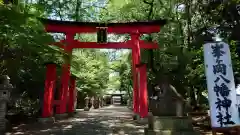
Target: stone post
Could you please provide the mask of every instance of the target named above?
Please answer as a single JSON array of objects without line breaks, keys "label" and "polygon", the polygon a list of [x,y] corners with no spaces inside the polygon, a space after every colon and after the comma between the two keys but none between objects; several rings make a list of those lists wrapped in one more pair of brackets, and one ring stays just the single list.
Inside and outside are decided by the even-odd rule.
[{"label": "stone post", "polygon": [[74,107],[75,102],[76,98],[75,93],[76,95],[76,77],[75,76],[71,76],[70,81],[69,94],[68,109],[68,113],[72,114],[76,111]]},{"label": "stone post", "polygon": [[77,101],[78,97],[78,92],[79,91],[75,90],[75,97],[74,106],[74,110],[78,109],[77,108],[77,103],[78,99]]},{"label": "stone post", "polygon": [[99,95],[98,100],[98,108],[101,108],[101,97]]},{"label": "stone post", "polygon": [[103,107],[103,97],[101,97],[103,96],[99,97],[99,102],[100,100],[99,105],[101,107]]},{"label": "stone post", "polygon": [[84,111],[89,111],[89,106],[88,108],[89,103],[89,99],[90,99],[88,96],[88,94],[84,100],[85,100],[85,106]]},{"label": "stone post", "polygon": [[176,101],[176,116],[179,117],[183,116],[183,103],[179,101]]},{"label": "stone post", "polygon": [[6,121],[5,117],[7,110],[7,102],[9,101],[10,97],[10,93],[13,87],[10,83],[10,79],[7,75],[3,75],[1,79],[2,79],[2,84],[0,84],[0,134],[4,134],[4,132],[6,128]]},{"label": "stone post", "polygon": [[94,109],[98,109],[99,108],[99,104],[100,100],[98,99],[101,99],[97,96],[95,96],[94,101]]},{"label": "stone post", "polygon": [[102,98],[102,106],[106,106],[106,97],[104,95]]},{"label": "stone post", "polygon": [[91,109],[95,108],[94,107],[94,102],[95,100],[94,95],[91,99]]},{"label": "stone post", "polygon": [[132,102],[132,101],[133,100],[129,99],[128,98],[127,103],[128,108],[133,109]]}]

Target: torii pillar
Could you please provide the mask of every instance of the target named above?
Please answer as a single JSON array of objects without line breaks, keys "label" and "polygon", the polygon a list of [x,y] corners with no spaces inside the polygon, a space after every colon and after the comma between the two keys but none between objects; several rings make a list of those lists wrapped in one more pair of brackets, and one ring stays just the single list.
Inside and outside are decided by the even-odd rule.
[{"label": "torii pillar", "polygon": [[67,111],[66,112],[67,101],[67,97],[69,88],[70,74],[70,65],[72,52],[72,48],[69,48],[68,45],[70,45],[74,39],[75,33],[66,33],[66,43],[64,47],[64,50],[67,54],[65,58],[64,59],[64,64],[62,66],[61,84],[61,86],[59,94],[59,103],[57,107],[56,108],[56,115],[60,117],[63,115],[65,116]]},{"label": "torii pillar", "polygon": [[142,64],[137,65],[137,68],[139,72],[138,71],[138,76],[137,79],[138,77],[139,94],[138,92],[139,96],[139,114],[141,118],[144,118],[148,116],[148,98],[147,81],[147,68],[146,64],[140,63]]},{"label": "torii pillar", "polygon": [[132,65],[133,81],[133,110],[135,114],[138,114],[139,112],[139,88],[137,80],[137,76],[138,72],[136,65],[140,64],[140,51],[139,42],[140,34],[138,33],[134,33],[136,34],[131,34],[131,40],[133,45],[132,52]]},{"label": "torii pillar", "polygon": [[56,71],[56,64],[52,63],[46,63],[46,74],[45,85],[44,94],[42,110],[42,118],[47,118],[52,117],[53,113],[53,107],[52,109],[53,104],[52,101],[54,100],[53,97],[54,90],[55,86],[56,78],[57,80]]},{"label": "torii pillar", "polygon": [[74,106],[76,99],[76,77],[75,76],[71,76],[70,81],[69,91],[68,106],[68,113],[72,115],[75,111],[75,107]]}]

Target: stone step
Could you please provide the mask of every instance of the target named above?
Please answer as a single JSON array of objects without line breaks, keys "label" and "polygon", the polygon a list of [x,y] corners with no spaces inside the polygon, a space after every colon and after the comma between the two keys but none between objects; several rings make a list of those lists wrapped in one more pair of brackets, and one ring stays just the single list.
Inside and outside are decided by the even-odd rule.
[{"label": "stone step", "polygon": [[[178,131],[185,130],[192,131],[193,129],[192,123],[190,118],[188,117],[156,117],[154,116],[152,123],[152,124],[154,128],[154,130],[174,130]],[[151,122],[150,120],[149,122]]]},{"label": "stone step", "polygon": [[153,130],[145,129],[144,134],[147,135],[199,135],[201,134],[197,132],[193,130],[194,131],[181,131],[167,130]]}]

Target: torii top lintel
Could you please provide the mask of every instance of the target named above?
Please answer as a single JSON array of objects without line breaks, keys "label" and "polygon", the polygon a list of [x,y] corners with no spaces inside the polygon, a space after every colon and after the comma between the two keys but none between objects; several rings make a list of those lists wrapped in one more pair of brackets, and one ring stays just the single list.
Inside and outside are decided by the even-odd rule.
[{"label": "torii top lintel", "polygon": [[156,33],[160,31],[161,26],[166,25],[166,20],[143,21],[139,22],[135,22],[117,23],[108,23],[88,22],[82,22],[62,21],[46,19],[43,19],[41,18],[40,20],[45,26],[46,31],[49,32],[69,33],[93,33],[97,32],[98,28],[105,27],[103,28],[107,28],[107,32],[110,33],[123,34],[130,33],[128,34],[134,33],[147,34],[152,33]]}]

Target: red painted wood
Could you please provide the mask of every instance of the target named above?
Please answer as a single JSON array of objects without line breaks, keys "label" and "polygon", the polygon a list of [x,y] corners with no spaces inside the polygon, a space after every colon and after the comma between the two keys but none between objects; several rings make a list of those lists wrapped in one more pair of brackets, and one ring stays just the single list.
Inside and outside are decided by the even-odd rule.
[{"label": "red painted wood", "polygon": [[148,116],[148,98],[147,83],[147,69],[146,64],[142,65],[137,69],[139,69],[140,81],[140,91],[139,95],[140,107],[140,117],[144,118]]},{"label": "red painted wood", "polygon": [[136,65],[140,63],[140,54],[139,39],[140,35],[138,34],[132,34],[131,36],[131,40],[133,45],[132,52],[132,59],[133,75],[133,108],[134,112],[138,114],[139,112],[139,90],[137,76],[138,71],[136,67]]},{"label": "red painted wood", "polygon": [[118,26],[112,27],[108,27],[107,32],[110,33],[123,34],[127,33],[132,34],[138,33],[145,34],[156,33],[160,31],[160,25],[150,26],[144,25],[140,25],[142,26],[122,26],[124,27]]},{"label": "red painted wood", "polygon": [[61,104],[56,107],[56,112],[57,114],[61,114],[66,113],[66,99],[68,91],[68,83],[70,76],[70,64],[63,64],[62,69],[61,81],[61,85],[59,95],[59,99],[61,103]]},{"label": "red painted wood", "polygon": [[75,93],[76,87],[76,78],[75,77],[71,77],[70,79],[69,94],[68,110],[69,114],[70,113],[74,112],[74,103],[76,99],[75,98],[76,96],[75,95],[76,91]]},{"label": "red painted wood", "polygon": [[[70,60],[65,60],[65,62],[62,66],[62,70],[61,83],[61,87],[59,95],[59,101],[60,99],[62,104],[60,104],[60,105],[56,107],[56,113],[58,114],[62,114],[66,112],[67,97],[68,93],[69,86],[70,74]],[[70,33],[69,33],[67,34],[66,35],[66,41],[70,43],[74,38],[74,34]],[[70,55],[72,55],[71,49],[64,48],[65,52],[66,52]]]},{"label": "red painted wood", "polygon": [[42,116],[43,118],[50,117],[51,117],[53,112],[52,108],[53,92],[55,87],[56,77],[56,65],[54,64],[49,64],[47,65],[46,78],[45,82],[44,97],[43,108],[42,112]]},{"label": "red painted wood", "polygon": [[[72,41],[69,45],[65,46],[70,50],[74,49],[75,48],[96,48],[113,49],[132,49],[133,47],[133,45],[131,41],[123,42],[111,42],[103,44],[101,44],[94,42],[81,42],[74,40],[76,41]],[[151,42],[141,41],[140,39],[139,44],[140,44],[140,48],[145,49],[156,49],[158,48],[158,44],[156,43],[149,43]],[[63,45],[65,41],[61,41],[63,42],[56,42],[52,44],[55,45],[61,48],[64,48],[64,45]]]},{"label": "red painted wood", "polygon": [[52,105],[58,105],[62,104],[62,101],[60,100],[53,100],[52,103]]},{"label": "red painted wood", "polygon": [[[62,23],[55,24],[51,23],[45,23],[45,28],[47,32],[58,32],[66,34],[66,40],[61,42],[65,42],[67,44],[61,43],[54,43],[52,44],[62,48],[67,52],[71,54],[72,49],[77,48],[89,48],[122,49],[120,48],[132,49],[132,61],[133,83],[133,104],[134,112],[137,113],[141,112],[141,116],[145,116],[144,110],[139,110],[140,104],[142,108],[146,108],[145,102],[140,102],[141,98],[146,98],[146,93],[140,93],[140,88],[140,84],[137,79],[138,70],[136,67],[140,62],[140,48],[147,49],[155,49],[159,46],[155,43],[147,43],[139,39],[140,35],[145,33],[147,34],[157,32],[159,32],[161,28],[159,24],[146,25],[142,24],[138,25],[131,25],[131,26],[127,24],[123,25],[107,26],[107,32],[110,33],[123,34],[127,33],[131,34],[131,40],[126,42],[120,43],[113,43],[99,44],[95,42],[80,42],[74,39],[74,35],[77,33],[93,33],[97,32],[98,27],[94,26],[86,25],[81,25],[77,26],[71,25],[66,25]],[[57,109],[57,113],[61,114],[66,112],[66,100],[68,89],[68,84],[70,73],[70,65],[65,63],[63,67],[61,82],[61,86],[60,99],[60,105]],[[68,111],[72,111],[72,106],[71,106]],[[145,88],[145,84],[142,84],[141,86]],[[140,80],[143,82],[145,80]],[[72,103],[72,98],[71,101]]]},{"label": "red painted wood", "polygon": [[[156,33],[160,31],[160,25],[153,25],[149,26],[147,25],[138,25],[136,26],[110,26],[107,28],[107,32],[110,33],[123,34],[130,33],[128,34],[135,33],[140,33],[145,34]],[[94,26],[66,26],[63,24],[46,24],[45,26],[45,30],[48,32],[66,33],[96,33],[98,28]]]},{"label": "red painted wood", "polygon": [[136,105],[136,85],[135,87],[136,81],[136,75],[135,77],[136,71],[136,66],[135,68],[136,64],[135,65],[136,61],[134,57],[135,57],[135,53],[136,53],[135,49],[132,49],[132,54],[131,52],[132,56],[132,68],[133,82],[133,91],[132,95],[133,93],[132,101],[133,99],[132,105],[133,103],[133,112],[136,113],[137,112],[136,109],[137,108]]},{"label": "red painted wood", "polygon": [[[123,34],[127,33],[131,35],[131,40],[126,42],[114,43],[99,44],[95,42],[81,42],[74,40],[74,36],[78,33],[96,33],[98,29],[96,22],[93,26],[83,24],[76,26],[70,24],[66,25],[62,22],[55,23],[44,22],[46,32],[57,32],[66,34],[66,40],[59,42],[53,43],[50,45],[55,45],[61,48],[66,52],[70,54],[72,53],[72,49],[77,48],[94,48],[117,49],[132,49],[132,61],[133,83],[133,106],[134,112],[138,114],[140,113],[141,117],[146,117],[148,112],[147,97],[146,69],[142,69],[138,70],[136,66],[140,63],[140,48],[147,49],[157,49],[158,47],[157,43],[148,43],[139,39],[141,34],[147,34],[159,32],[161,28],[160,26],[166,24],[162,22],[161,24],[151,23],[146,24],[142,23],[137,23],[141,25],[131,25],[127,24],[121,25],[108,25],[107,30],[108,33]],[[52,78],[51,74],[57,74],[47,71],[47,76],[50,74],[50,77],[46,78],[45,87],[44,100],[43,117],[47,117],[52,115],[52,104],[57,104],[56,113],[58,114],[62,114],[66,112],[67,97],[69,91],[69,101],[68,112],[74,112],[74,102],[76,97],[75,92],[75,81],[71,80],[71,87],[69,88],[68,84],[70,77],[70,63],[64,63],[62,67],[61,86],[59,97],[59,100],[53,100],[51,95],[52,95],[53,84],[50,83]],[[141,73],[140,79],[138,82],[138,76],[137,76],[140,71]]]},{"label": "red painted wood", "polygon": [[137,73],[136,69],[135,64],[136,66],[135,62],[136,64],[136,59],[133,57],[135,57],[135,53],[136,53],[135,49],[132,49],[132,67],[133,81],[133,99],[132,97],[133,101],[132,104],[133,102],[133,112],[136,113],[137,113],[137,106],[136,101],[137,103],[136,99],[137,101],[137,93],[136,88],[137,90],[136,85],[136,71]]}]

